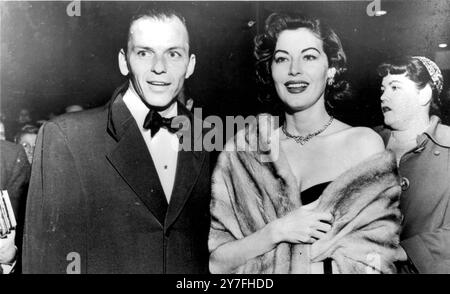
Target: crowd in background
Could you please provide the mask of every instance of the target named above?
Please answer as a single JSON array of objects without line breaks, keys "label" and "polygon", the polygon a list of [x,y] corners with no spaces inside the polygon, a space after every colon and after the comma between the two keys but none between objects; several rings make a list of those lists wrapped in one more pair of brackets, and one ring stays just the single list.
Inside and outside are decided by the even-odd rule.
[{"label": "crowd in background", "polygon": [[[41,125],[46,121],[55,117],[57,115],[52,112],[44,119],[36,119],[34,118],[29,108],[21,108],[16,115],[9,117],[5,114],[1,112],[0,119],[0,140],[4,140],[12,142],[22,146],[27,156],[27,158],[30,164],[32,163],[34,149],[38,132]],[[76,104],[66,106],[64,113],[82,111],[83,107]]]}]

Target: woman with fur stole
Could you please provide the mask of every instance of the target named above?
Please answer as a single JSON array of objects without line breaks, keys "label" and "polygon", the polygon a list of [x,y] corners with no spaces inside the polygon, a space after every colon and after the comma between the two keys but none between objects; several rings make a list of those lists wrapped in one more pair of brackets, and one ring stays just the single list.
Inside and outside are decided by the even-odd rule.
[{"label": "woman with fur stole", "polygon": [[401,216],[398,206],[400,188],[395,159],[392,153],[385,151],[382,139],[371,129],[351,126],[331,116],[333,103],[342,98],[348,89],[348,84],[342,77],[346,64],[346,57],[339,38],[334,31],[318,19],[292,15],[272,14],[266,21],[265,32],[255,38],[255,51],[258,79],[271,94],[276,94],[283,107],[284,121],[280,129],[276,127],[277,116],[262,115],[228,142],[218,161],[213,177],[211,212],[212,220],[209,239],[210,259],[210,272],[218,273],[395,273],[394,261],[405,259],[405,254],[399,245],[399,235]]}]

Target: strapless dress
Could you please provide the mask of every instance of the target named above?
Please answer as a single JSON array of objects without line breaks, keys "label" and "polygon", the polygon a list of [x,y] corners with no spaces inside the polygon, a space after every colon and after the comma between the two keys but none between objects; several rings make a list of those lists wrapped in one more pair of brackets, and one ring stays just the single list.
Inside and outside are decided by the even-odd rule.
[{"label": "strapless dress", "polygon": [[[319,198],[325,189],[331,182],[325,182],[312,186],[305,190],[300,193],[300,197],[302,202],[302,205],[306,205],[313,202]],[[328,258],[323,261],[324,269],[324,274],[332,274],[332,259]]]}]

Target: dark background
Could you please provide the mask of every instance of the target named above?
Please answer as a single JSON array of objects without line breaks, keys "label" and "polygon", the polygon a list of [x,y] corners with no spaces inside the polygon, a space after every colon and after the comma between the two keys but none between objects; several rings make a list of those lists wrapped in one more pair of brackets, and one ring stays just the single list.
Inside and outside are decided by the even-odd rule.
[{"label": "dark background", "polygon": [[[176,8],[184,14],[190,26],[190,36],[198,59],[194,75],[187,81],[187,94],[194,98],[196,106],[204,106],[203,116],[214,114],[222,116],[255,114],[267,110],[267,106],[259,103],[256,95],[252,38],[262,30],[266,16],[275,11],[296,11],[326,19],[341,38],[349,60],[348,77],[354,88],[354,99],[342,107],[343,120],[353,125],[374,126],[382,122],[379,107],[379,94],[380,81],[376,73],[376,66],[389,56],[404,54],[424,55],[434,59],[439,52],[446,82],[444,92],[448,91],[450,78],[448,65],[450,61],[449,48],[439,49],[438,44],[443,42],[450,43],[449,33],[450,3],[446,0],[422,1],[405,1],[381,0],[381,8],[389,13],[385,16],[371,17],[367,15],[366,8],[370,1],[304,1],[282,2],[145,2],[105,1],[81,2],[81,16],[68,17],[66,10],[69,1],[55,2],[1,2],[1,73],[0,88],[1,112],[9,119],[14,119],[20,108],[25,107],[31,110],[34,119],[45,119],[49,113],[62,113],[69,104],[80,104],[86,108],[96,107],[107,102],[115,88],[124,81],[117,66],[117,53],[123,44],[130,16],[141,8],[163,5]],[[449,123],[449,104],[446,100],[443,118],[444,122]]]}]

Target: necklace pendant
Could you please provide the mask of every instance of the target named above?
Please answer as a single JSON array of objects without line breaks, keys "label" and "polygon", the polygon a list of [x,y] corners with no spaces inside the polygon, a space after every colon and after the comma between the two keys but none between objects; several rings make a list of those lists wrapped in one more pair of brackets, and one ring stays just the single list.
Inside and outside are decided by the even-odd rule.
[{"label": "necklace pendant", "polygon": [[300,137],[294,139],[296,142],[297,143],[303,146],[308,140],[304,138]]}]

